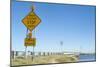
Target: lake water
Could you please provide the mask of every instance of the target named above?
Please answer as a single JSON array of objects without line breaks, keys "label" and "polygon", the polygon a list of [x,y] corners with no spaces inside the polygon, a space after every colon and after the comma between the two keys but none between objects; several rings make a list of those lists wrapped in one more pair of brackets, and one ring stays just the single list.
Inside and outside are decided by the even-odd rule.
[{"label": "lake water", "polygon": [[79,58],[80,60],[78,61],[95,61],[96,59],[96,55],[94,54],[80,54]]}]

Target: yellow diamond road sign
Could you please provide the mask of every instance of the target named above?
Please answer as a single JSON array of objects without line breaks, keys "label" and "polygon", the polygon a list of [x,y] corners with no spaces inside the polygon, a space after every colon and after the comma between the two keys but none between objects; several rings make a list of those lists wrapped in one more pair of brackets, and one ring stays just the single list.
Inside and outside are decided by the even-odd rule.
[{"label": "yellow diamond road sign", "polygon": [[41,20],[35,13],[31,11],[22,21],[25,26],[31,31],[34,29],[35,29],[35,28],[41,21]]}]

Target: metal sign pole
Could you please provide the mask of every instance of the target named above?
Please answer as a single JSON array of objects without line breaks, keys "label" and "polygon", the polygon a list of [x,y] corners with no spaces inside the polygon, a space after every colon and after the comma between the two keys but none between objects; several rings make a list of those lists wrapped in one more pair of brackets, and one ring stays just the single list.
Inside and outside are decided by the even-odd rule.
[{"label": "metal sign pole", "polygon": [[62,46],[63,48],[63,41],[60,42],[61,48],[61,53],[62,55],[63,50]]},{"label": "metal sign pole", "polygon": [[33,48],[33,53],[32,60],[34,60],[34,45]]},{"label": "metal sign pole", "polygon": [[[34,45],[33,48],[33,54],[32,58],[33,56],[32,61],[34,60],[34,53],[35,55],[34,50]],[[34,30],[34,37],[35,35],[35,28]]]},{"label": "metal sign pole", "polygon": [[25,46],[25,59],[27,58],[27,54],[26,56],[27,50],[27,46]]},{"label": "metal sign pole", "polygon": [[[27,51],[27,46],[25,46],[25,60],[27,57],[26,53]],[[28,38],[28,29],[27,27],[26,34],[26,38]]]}]

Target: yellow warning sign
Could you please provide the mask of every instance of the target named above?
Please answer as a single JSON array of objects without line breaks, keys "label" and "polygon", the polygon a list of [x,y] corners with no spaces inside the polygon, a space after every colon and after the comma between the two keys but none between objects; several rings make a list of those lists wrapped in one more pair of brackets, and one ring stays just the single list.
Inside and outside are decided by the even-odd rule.
[{"label": "yellow warning sign", "polygon": [[25,38],[24,42],[24,46],[36,46],[36,38]]},{"label": "yellow warning sign", "polygon": [[25,26],[31,31],[34,29],[35,29],[35,28],[41,21],[41,20],[35,13],[31,11],[22,21]]}]

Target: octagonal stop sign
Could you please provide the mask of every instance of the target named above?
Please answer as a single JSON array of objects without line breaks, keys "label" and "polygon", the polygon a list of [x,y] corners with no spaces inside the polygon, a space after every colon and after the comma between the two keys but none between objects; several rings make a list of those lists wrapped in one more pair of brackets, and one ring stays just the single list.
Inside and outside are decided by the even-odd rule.
[{"label": "octagonal stop sign", "polygon": [[41,20],[35,13],[31,11],[22,21],[25,26],[31,31],[34,29],[35,29],[35,28],[41,21]]}]

